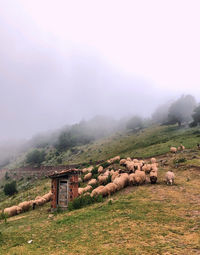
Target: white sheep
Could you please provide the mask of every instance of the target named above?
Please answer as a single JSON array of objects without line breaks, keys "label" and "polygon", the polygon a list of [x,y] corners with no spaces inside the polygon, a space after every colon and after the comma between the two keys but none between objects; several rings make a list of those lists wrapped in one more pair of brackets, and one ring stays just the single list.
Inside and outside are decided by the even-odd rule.
[{"label": "white sheep", "polygon": [[168,184],[172,184],[170,185],[174,184],[175,175],[174,174],[172,171],[169,171],[167,172],[165,178],[166,176],[166,183]]}]

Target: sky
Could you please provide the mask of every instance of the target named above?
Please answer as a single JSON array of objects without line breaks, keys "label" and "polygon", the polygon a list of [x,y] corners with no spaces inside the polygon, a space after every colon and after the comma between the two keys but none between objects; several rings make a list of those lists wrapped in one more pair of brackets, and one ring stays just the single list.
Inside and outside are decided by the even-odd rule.
[{"label": "sky", "polygon": [[71,1],[63,0],[0,0],[0,117],[1,121],[0,132],[0,140],[27,138],[40,131],[51,130],[89,118],[99,114],[104,114],[119,118],[124,116],[138,113],[145,117],[150,115],[157,105],[161,104],[168,100],[176,98],[184,94],[193,94],[200,102],[200,35],[199,31],[200,17],[200,0],[137,0],[105,0],[78,0]]}]

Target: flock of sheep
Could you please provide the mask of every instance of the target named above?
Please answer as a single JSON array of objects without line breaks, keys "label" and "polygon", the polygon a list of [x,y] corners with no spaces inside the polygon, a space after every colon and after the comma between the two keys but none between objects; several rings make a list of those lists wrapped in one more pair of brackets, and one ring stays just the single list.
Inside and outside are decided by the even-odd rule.
[{"label": "flock of sheep", "polygon": [[[46,194],[42,196],[37,196],[35,199],[35,200],[26,201],[22,202],[17,205],[10,207],[4,209],[3,211],[4,215],[10,216],[8,217],[14,216],[23,212],[29,211],[31,209],[35,209],[36,206],[40,206],[48,202],[52,199],[52,195],[51,191]],[[1,211],[0,213],[2,213]]]},{"label": "flock of sheep", "polygon": [[182,144],[177,148],[175,147],[171,147],[170,150],[171,153],[177,153],[177,151],[184,151],[185,150],[185,146],[182,145]]},{"label": "flock of sheep", "polygon": [[[91,178],[93,177],[92,173],[93,167],[85,168],[82,170],[83,178],[79,178],[80,183],[83,181],[87,185],[84,187],[80,187],[78,190],[78,194],[81,195],[85,194],[93,196],[100,195],[104,196],[108,196],[128,186],[136,185],[140,185],[145,183],[149,177],[151,184],[156,184],[158,177],[158,164],[155,158],[151,158],[150,162],[146,162],[143,160],[133,159],[129,158],[120,160],[120,156],[115,156],[117,157],[112,158],[107,161],[110,165],[116,162],[119,162],[121,166],[125,167],[124,171],[120,169],[115,171],[109,167],[104,169],[101,165],[98,168],[98,178]],[[168,171],[166,174],[166,183],[173,185],[175,177],[173,171]],[[110,176],[110,182],[108,181]]]},{"label": "flock of sheep", "polygon": [[[82,169],[83,178],[79,177],[79,183],[84,182],[87,186],[78,188],[78,195],[88,194],[92,196],[101,195],[104,197],[112,194],[128,186],[136,185],[140,185],[145,183],[149,177],[151,184],[156,184],[158,177],[158,164],[155,158],[151,158],[150,162],[145,162],[144,160],[132,159],[129,157],[125,159],[120,159],[120,156],[117,156],[106,161],[110,165],[116,162],[119,162],[121,166],[125,167],[125,170],[115,170],[108,168],[104,168],[100,165],[98,168],[98,175],[97,179],[93,178],[92,171],[95,168],[92,166]],[[34,200],[26,201],[22,202],[17,205],[4,209],[3,213],[9,216],[13,216],[27,211],[31,209],[35,209],[36,206],[40,206],[48,202],[52,199],[52,195],[51,191],[43,196],[37,196]],[[175,177],[173,171],[168,171],[165,176],[167,184],[173,184]],[[182,151],[186,148],[182,145],[177,148],[175,147],[171,147],[170,150],[171,153],[176,153],[178,150]]]}]

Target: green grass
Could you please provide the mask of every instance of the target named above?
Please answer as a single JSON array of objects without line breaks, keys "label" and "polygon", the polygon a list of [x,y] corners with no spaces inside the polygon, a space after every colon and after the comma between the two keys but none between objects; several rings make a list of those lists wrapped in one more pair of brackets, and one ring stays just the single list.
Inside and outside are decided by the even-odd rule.
[{"label": "green grass", "polygon": [[[174,127],[155,127],[139,134],[122,134],[91,145],[90,156],[87,156],[87,145],[84,149],[84,158],[80,155],[73,159],[73,163],[84,159],[84,163],[92,156],[92,160],[105,160],[116,155],[136,157],[146,157],[157,156],[159,164],[158,183],[154,185],[148,183],[142,186],[128,187],[99,203],[92,204],[78,210],[62,212],[49,217],[50,203],[33,210],[8,219],[6,224],[4,220],[0,220],[0,254],[18,255],[23,254],[68,254],[72,255],[79,254],[84,255],[103,254],[107,255],[113,254],[120,255],[125,254],[138,255],[173,254],[184,255],[199,254],[200,246],[200,212],[199,208],[200,200],[200,151],[195,149],[199,133],[197,129],[178,129]],[[32,199],[47,192],[50,188],[50,183],[48,179],[34,181],[34,183],[30,182],[25,190],[24,186],[27,181],[22,180],[18,183],[19,193],[9,199],[0,192],[0,208],[13,205],[25,200]],[[176,176],[175,185],[169,187],[163,182],[165,174],[169,170],[173,170]],[[177,146],[182,142],[187,149],[175,155],[168,153],[170,146]],[[101,154],[97,153],[99,147],[101,147]],[[119,164],[114,164],[113,168],[118,168]],[[33,240],[33,244],[28,244],[28,240]]]},{"label": "green grass", "polygon": [[182,142],[188,150],[195,147],[198,141],[200,141],[198,128],[189,129],[181,128],[181,129],[175,126],[165,127],[161,127],[157,126],[155,127],[148,128],[138,133],[129,133],[117,134],[111,137],[101,140],[95,142],[89,145],[79,147],[78,149],[83,152],[77,155],[70,154],[72,155],[62,155],[64,163],[77,163],[77,164],[85,162],[106,160],[114,156],[119,155],[122,157],[129,157],[146,158],[150,157],[164,154],[168,152],[171,146],[179,146]]}]

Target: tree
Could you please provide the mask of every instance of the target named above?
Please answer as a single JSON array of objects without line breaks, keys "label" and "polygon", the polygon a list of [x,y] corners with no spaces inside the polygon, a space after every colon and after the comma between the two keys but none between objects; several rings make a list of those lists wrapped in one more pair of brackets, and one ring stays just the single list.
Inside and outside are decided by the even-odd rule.
[{"label": "tree", "polygon": [[152,119],[153,123],[161,124],[165,123],[168,119],[169,107],[170,109],[171,102],[167,102],[169,103],[166,103],[162,105],[158,106],[154,113],[152,115]]},{"label": "tree", "polygon": [[178,124],[180,127],[183,122],[189,123],[192,119],[192,114],[194,109],[196,105],[196,102],[194,97],[190,95],[185,95],[187,96],[182,96],[177,100],[173,103],[171,105],[169,109],[168,117],[168,121],[164,124],[174,124],[178,123]]},{"label": "tree", "polygon": [[135,131],[140,129],[143,128],[143,122],[142,118],[138,116],[135,116],[133,117],[128,121],[126,126],[127,128],[128,129],[135,130]]},{"label": "tree", "polygon": [[17,190],[16,181],[13,181],[13,182],[5,184],[4,189],[4,191],[5,195],[9,195],[10,196],[18,192]]},{"label": "tree", "polygon": [[193,123],[192,121],[191,126],[198,126],[196,125],[200,124],[200,103],[194,110],[193,115],[192,113]]},{"label": "tree", "polygon": [[41,164],[45,159],[46,154],[44,150],[40,150],[36,149],[32,151],[27,154],[26,159],[26,163],[30,164],[31,165],[37,164],[39,167]]}]

